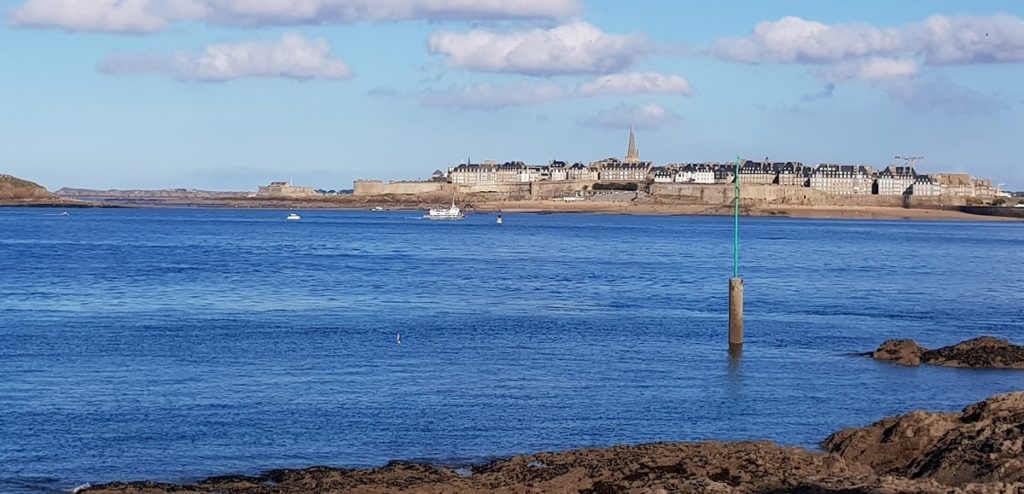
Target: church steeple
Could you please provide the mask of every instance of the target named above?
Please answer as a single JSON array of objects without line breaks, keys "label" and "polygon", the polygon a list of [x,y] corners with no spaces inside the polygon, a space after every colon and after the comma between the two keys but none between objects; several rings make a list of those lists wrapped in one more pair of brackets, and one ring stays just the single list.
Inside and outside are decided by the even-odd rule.
[{"label": "church steeple", "polygon": [[625,157],[625,163],[639,163],[640,160],[635,140],[635,137],[632,125],[630,128],[627,154]]}]

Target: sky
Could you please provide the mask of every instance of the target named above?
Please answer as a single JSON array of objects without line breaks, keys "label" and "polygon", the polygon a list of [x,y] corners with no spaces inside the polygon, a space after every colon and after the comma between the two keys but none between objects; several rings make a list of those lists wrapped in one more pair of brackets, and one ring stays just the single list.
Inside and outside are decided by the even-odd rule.
[{"label": "sky", "polygon": [[898,156],[920,156],[919,172],[965,172],[1024,191],[1024,4],[1024,0],[952,1],[936,0],[824,2],[820,0],[655,1],[577,0],[0,0],[0,171],[35,181],[48,188],[196,188],[214,190],[250,190],[275,179],[327,189],[349,189],[354,178],[420,179],[464,161],[587,162],[625,155],[629,127],[634,126],[641,158],[658,164],[753,159],[887,166]]}]

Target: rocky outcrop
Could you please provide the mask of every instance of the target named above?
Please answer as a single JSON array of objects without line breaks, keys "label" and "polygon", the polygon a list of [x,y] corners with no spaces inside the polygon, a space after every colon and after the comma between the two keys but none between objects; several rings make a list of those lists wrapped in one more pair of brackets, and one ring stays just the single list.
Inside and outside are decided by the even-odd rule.
[{"label": "rocky outcrop", "polygon": [[317,467],[300,470],[276,470],[256,477],[236,476],[216,477],[185,486],[147,482],[117,483],[89,488],[81,492],[109,494],[187,494],[410,493],[638,493],[803,494],[1016,493],[1024,492],[1024,392],[996,396],[966,408],[960,413],[916,412],[879,421],[869,426],[837,432],[821,443],[826,452],[814,452],[762,442],[737,442],[669,443],[525,455],[460,469],[409,463],[393,463],[378,469],[356,470]]},{"label": "rocky outcrop", "polygon": [[33,182],[17,178],[10,175],[0,174],[0,201],[22,201],[26,202],[37,201],[50,201],[58,199],[43,187]]},{"label": "rocky outcrop", "polygon": [[1007,340],[987,336],[984,336],[934,350],[924,349],[912,340],[887,340],[870,356],[877,360],[890,361],[904,365],[916,366],[922,363],[942,366],[964,368],[983,368],[1024,369],[1024,346],[1015,345]]},{"label": "rocky outcrop", "polygon": [[918,366],[921,362],[921,356],[924,350],[912,340],[906,339],[899,339],[895,340],[888,340],[882,343],[876,351],[871,354],[872,358],[877,360],[890,361],[904,365],[911,366]]},{"label": "rocky outcrop", "polygon": [[924,352],[921,358],[923,362],[934,365],[967,368],[1001,368],[1024,369],[1024,346],[1015,345],[1005,339],[983,336],[954,345]]},{"label": "rocky outcrop", "polygon": [[1024,482],[1024,391],[996,396],[968,407],[960,413],[938,413],[916,412],[899,417],[887,418],[864,428],[843,430],[832,435],[822,443],[822,448],[850,462],[869,466],[879,475],[889,475],[912,479],[931,479],[945,485],[964,486],[971,483]]}]

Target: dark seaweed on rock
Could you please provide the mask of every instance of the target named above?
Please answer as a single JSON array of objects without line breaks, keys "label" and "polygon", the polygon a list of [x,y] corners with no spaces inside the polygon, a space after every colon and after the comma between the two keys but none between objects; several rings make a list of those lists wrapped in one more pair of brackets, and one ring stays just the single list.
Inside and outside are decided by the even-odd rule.
[{"label": "dark seaweed on rock", "polygon": [[1009,368],[1024,369],[1024,346],[1015,345],[1005,339],[983,336],[954,345],[924,352],[922,356],[922,361],[929,364],[953,367],[982,368]]},{"label": "dark seaweed on rock", "polygon": [[953,345],[933,350],[924,349],[912,340],[887,340],[870,356],[877,360],[890,361],[909,366],[916,366],[922,363],[949,367],[968,368],[1024,369],[1024,346],[1015,345],[1007,340],[988,336],[982,336]]}]

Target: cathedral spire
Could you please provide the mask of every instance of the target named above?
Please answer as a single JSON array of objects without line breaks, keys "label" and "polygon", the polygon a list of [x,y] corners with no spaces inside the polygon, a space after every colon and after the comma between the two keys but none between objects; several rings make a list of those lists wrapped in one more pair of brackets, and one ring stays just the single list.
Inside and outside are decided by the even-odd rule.
[{"label": "cathedral spire", "polygon": [[635,137],[632,125],[630,127],[628,147],[627,154],[624,161],[627,163],[637,163],[640,161],[636,144]]}]

